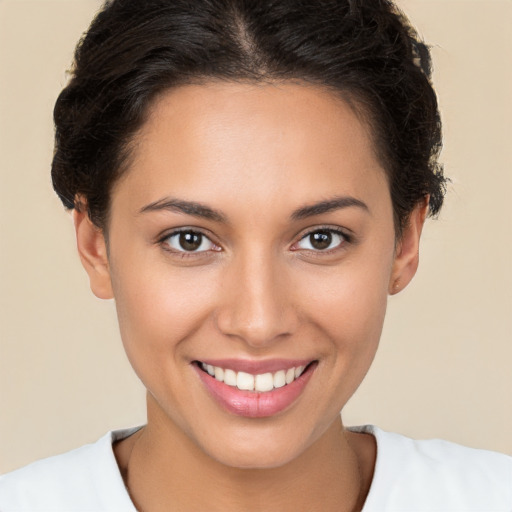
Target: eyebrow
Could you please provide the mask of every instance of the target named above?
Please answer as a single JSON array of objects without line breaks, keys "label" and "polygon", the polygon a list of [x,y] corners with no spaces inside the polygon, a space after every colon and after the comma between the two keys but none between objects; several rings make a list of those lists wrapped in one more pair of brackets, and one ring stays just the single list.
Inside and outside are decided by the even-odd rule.
[{"label": "eyebrow", "polygon": [[[181,213],[214,221],[224,223],[228,223],[227,217],[221,212],[199,202],[182,200],[173,198],[164,198],[151,203],[138,210],[140,214],[148,212],[162,211],[163,210]],[[294,211],[290,217],[293,221],[301,220],[310,217],[331,212],[340,209],[352,207],[357,207],[369,213],[369,208],[363,201],[349,196],[341,196],[304,206]]]},{"label": "eyebrow", "polygon": [[138,213],[142,213],[166,210],[181,213],[214,221],[223,223],[227,223],[227,219],[225,215],[214,209],[198,202],[182,200],[171,198],[165,198],[144,206]]},{"label": "eyebrow", "polygon": [[352,207],[356,207],[361,209],[368,213],[370,213],[368,206],[362,201],[353,197],[347,196],[343,196],[341,197],[337,197],[302,207],[294,211],[291,216],[291,220],[299,220],[314,216],[331,212],[335,210]]}]

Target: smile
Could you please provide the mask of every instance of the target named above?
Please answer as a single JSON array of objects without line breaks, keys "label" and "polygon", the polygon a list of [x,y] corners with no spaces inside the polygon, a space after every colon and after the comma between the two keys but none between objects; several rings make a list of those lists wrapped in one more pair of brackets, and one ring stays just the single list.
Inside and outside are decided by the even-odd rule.
[{"label": "smile", "polygon": [[218,381],[232,387],[235,387],[241,390],[260,392],[268,392],[288,385],[295,381],[304,371],[306,367],[303,365],[279,370],[274,373],[268,372],[254,375],[246,372],[240,371],[237,372],[231,369],[219,367],[204,363],[201,363],[201,368]]},{"label": "smile", "polygon": [[260,363],[237,360],[196,362],[192,365],[208,393],[220,407],[231,414],[251,418],[260,418],[272,416],[282,412],[289,408],[299,399],[318,365],[318,361],[287,361],[281,360],[269,361]]}]

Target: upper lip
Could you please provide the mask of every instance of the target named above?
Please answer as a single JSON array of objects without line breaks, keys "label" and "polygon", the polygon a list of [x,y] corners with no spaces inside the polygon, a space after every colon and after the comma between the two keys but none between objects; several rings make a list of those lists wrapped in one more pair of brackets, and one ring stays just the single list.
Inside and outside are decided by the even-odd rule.
[{"label": "upper lip", "polygon": [[266,373],[272,373],[281,370],[286,370],[293,367],[306,366],[315,360],[311,359],[280,359],[256,360],[229,358],[227,359],[205,359],[197,360],[198,362],[226,369],[230,369],[236,372],[240,371],[255,375]]}]

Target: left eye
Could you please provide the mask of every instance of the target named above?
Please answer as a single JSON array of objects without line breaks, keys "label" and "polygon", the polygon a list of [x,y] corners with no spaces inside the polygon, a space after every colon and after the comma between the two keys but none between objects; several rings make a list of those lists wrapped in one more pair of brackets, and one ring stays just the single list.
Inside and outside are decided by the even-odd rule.
[{"label": "left eye", "polygon": [[203,234],[195,231],[180,231],[167,237],[164,241],[171,249],[181,252],[202,252],[212,250],[215,246],[212,241]]},{"label": "left eye", "polygon": [[298,249],[303,249],[317,251],[324,251],[336,248],[343,244],[346,240],[343,234],[332,230],[318,230],[305,235],[297,244]]}]

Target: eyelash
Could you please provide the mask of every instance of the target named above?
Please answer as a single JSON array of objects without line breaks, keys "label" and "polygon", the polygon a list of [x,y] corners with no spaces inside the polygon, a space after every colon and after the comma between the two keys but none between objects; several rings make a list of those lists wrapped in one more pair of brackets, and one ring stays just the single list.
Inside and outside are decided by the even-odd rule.
[{"label": "eyelash", "polygon": [[[212,241],[210,236],[199,230],[190,228],[185,228],[176,230],[166,234],[157,241],[162,246],[164,250],[173,254],[178,255],[182,258],[192,257],[196,257],[199,255],[203,255],[211,251],[218,252],[222,249]],[[172,247],[168,241],[174,237],[178,237],[183,234],[187,234],[198,235],[202,238],[199,248],[204,244],[205,240],[209,242],[213,247],[208,249],[199,251],[197,250],[190,251],[177,249]]]},{"label": "eyelash", "polygon": [[[189,228],[183,228],[166,234],[159,239],[158,243],[162,246],[164,250],[173,254],[178,255],[182,258],[195,257],[199,255],[204,255],[211,251],[218,252],[222,251],[221,247],[214,243],[209,236],[200,230]],[[353,236],[338,228],[319,226],[301,235],[299,240],[293,244],[291,250],[296,251],[307,251],[311,253],[324,254],[331,254],[340,250],[347,244],[353,243]],[[329,249],[307,249],[295,248],[300,242],[317,233],[326,233],[338,236],[342,239],[336,247]],[[199,235],[202,239],[199,248],[203,245],[206,239],[213,247],[202,251],[195,250],[188,251],[182,248],[183,250],[177,249],[170,246],[169,240],[184,234]]]},{"label": "eyelash", "polygon": [[297,251],[304,250],[317,255],[331,254],[343,249],[345,245],[353,243],[353,236],[345,231],[338,228],[327,226],[319,226],[306,232],[300,236],[299,240],[293,244],[292,248],[296,246],[301,242],[311,236],[317,233],[327,233],[338,236],[342,239],[338,245],[330,249],[303,249],[299,248],[291,250]]}]

